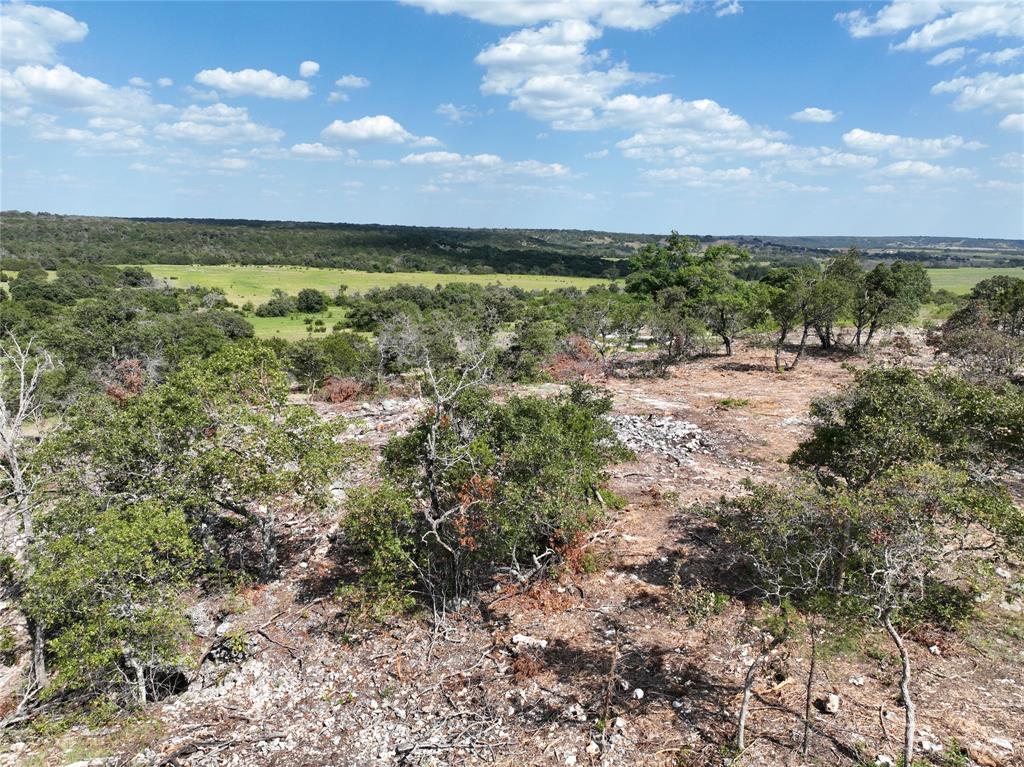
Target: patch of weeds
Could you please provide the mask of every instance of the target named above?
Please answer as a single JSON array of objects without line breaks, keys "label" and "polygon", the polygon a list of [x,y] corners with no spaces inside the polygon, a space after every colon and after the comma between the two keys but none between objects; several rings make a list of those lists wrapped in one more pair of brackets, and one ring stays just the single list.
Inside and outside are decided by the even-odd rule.
[{"label": "patch of weeds", "polygon": [[939,758],[943,767],[969,767],[971,761],[966,749],[961,746],[955,737],[950,739]]},{"label": "patch of weeds", "polygon": [[716,408],[725,410],[746,407],[750,404],[750,400],[745,398],[738,398],[729,397],[716,400]]},{"label": "patch of weeds", "polygon": [[683,587],[678,569],[670,581],[669,601],[675,610],[686,617],[689,626],[696,628],[703,628],[712,617],[721,614],[729,604],[730,596],[707,588],[699,581],[688,587]]}]

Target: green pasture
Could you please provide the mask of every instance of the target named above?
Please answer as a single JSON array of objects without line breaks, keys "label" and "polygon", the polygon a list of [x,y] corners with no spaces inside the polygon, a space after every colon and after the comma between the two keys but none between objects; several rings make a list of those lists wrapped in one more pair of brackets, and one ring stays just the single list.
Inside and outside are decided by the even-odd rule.
[{"label": "green pasture", "polygon": [[943,268],[933,269],[927,269],[934,290],[945,289],[954,293],[963,294],[969,292],[974,285],[983,280],[993,276],[1002,275],[1024,279],[1024,267],[995,268],[985,267],[960,267],[948,269]]},{"label": "green pasture", "polygon": [[257,304],[267,301],[276,287],[294,295],[304,288],[316,288],[332,296],[336,294],[340,285],[347,285],[349,293],[366,291],[376,287],[385,288],[401,284],[425,285],[431,287],[439,284],[454,283],[498,284],[532,290],[553,289],[569,287],[585,288],[608,281],[595,278],[530,275],[490,274],[481,275],[422,272],[404,272],[380,273],[344,269],[277,266],[203,266],[144,264],[140,265],[156,277],[170,280],[173,285],[180,287],[194,286],[223,289],[229,300],[240,305],[249,302]]}]

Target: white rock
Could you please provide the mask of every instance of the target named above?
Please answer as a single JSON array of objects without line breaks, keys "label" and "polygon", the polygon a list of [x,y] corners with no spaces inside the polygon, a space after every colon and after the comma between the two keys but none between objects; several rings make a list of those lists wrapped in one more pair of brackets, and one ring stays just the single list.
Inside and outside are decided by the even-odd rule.
[{"label": "white rock", "polygon": [[865,681],[863,676],[854,676],[849,679],[849,683],[856,686],[860,687],[864,685]]},{"label": "white rock", "polygon": [[644,697],[644,691],[640,688],[636,688],[632,694],[633,698],[639,700]]},{"label": "white rock", "polygon": [[534,647],[542,649],[546,649],[548,644],[547,640],[533,637],[528,635],[521,634],[517,634],[512,637],[512,643],[515,645],[521,645],[527,647]]},{"label": "white rock", "polygon": [[895,762],[894,758],[886,754],[880,754],[876,756],[874,763],[877,767],[895,767]]},{"label": "white rock", "polygon": [[577,757],[575,753],[570,753],[565,756],[564,763],[567,767],[570,767],[577,764]]},{"label": "white rock", "polygon": [[601,751],[599,746],[595,741],[591,741],[586,748],[586,753],[592,756],[596,755]]},{"label": "white rock", "polygon": [[833,693],[828,695],[825,705],[825,711],[830,714],[837,714],[840,709],[841,703],[841,699],[839,695]]},{"label": "white rock", "polygon": [[991,737],[989,742],[1001,749],[1008,752],[1013,753],[1014,749],[1013,743],[1009,739],[1001,737]]},{"label": "white rock", "polygon": [[614,720],[613,727],[618,730],[625,730],[626,722],[624,718],[620,716]]}]

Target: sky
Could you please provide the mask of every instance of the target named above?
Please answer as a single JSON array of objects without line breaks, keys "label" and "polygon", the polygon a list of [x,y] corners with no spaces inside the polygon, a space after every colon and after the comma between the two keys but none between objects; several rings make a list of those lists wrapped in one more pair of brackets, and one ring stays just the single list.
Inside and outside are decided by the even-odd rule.
[{"label": "sky", "polygon": [[714,234],[813,235],[920,235],[1024,238],[1024,2],[913,2],[869,3],[630,0],[407,0],[403,2],[100,2],[0,5],[0,209],[93,215],[268,219],[445,226],[559,228]]}]

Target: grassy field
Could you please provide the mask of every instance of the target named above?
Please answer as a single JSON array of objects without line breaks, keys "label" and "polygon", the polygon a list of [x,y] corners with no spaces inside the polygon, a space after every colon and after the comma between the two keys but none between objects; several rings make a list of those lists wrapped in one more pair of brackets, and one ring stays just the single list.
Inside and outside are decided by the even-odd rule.
[{"label": "grassy field", "polygon": [[961,294],[969,292],[971,288],[981,280],[998,275],[1004,275],[1024,279],[1024,267],[998,268],[967,267],[949,269],[927,269],[934,290],[945,289],[955,293]]},{"label": "grassy field", "polygon": [[[312,268],[280,266],[200,266],[146,264],[142,266],[156,277],[168,280],[177,287],[193,286],[223,289],[229,300],[241,306],[247,302],[257,305],[270,298],[274,289],[279,288],[292,295],[307,287],[319,289],[332,296],[336,294],[340,285],[347,285],[349,293],[364,292],[372,288],[408,284],[432,286],[453,282],[490,284],[495,283],[531,290],[553,289],[567,287],[585,288],[605,281],[591,278],[504,274],[482,275],[443,274],[428,272],[407,272],[379,273],[340,269]],[[245,318],[252,324],[257,335],[264,338],[278,337],[288,340],[296,340],[308,336],[303,314],[284,317],[257,317],[250,314]],[[325,322],[328,329],[343,316],[341,308],[332,307],[326,313],[315,316]]]},{"label": "grassy field", "polygon": [[607,281],[594,278],[499,274],[483,275],[444,274],[429,272],[408,272],[378,273],[339,269],[313,268],[279,266],[194,266],[145,264],[141,265],[156,277],[170,279],[176,286],[185,287],[191,285],[223,289],[231,301],[240,304],[250,301],[257,304],[267,300],[276,287],[294,295],[303,288],[310,287],[321,290],[333,296],[342,284],[347,285],[349,293],[366,291],[375,287],[388,287],[400,284],[410,284],[432,286],[448,283],[498,283],[530,290],[553,289],[573,286],[584,288]]}]

